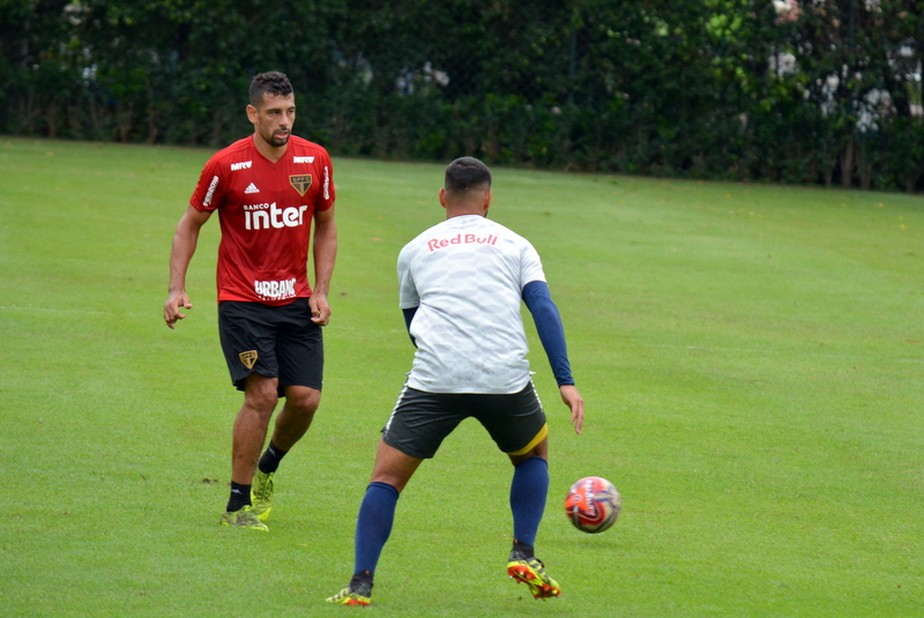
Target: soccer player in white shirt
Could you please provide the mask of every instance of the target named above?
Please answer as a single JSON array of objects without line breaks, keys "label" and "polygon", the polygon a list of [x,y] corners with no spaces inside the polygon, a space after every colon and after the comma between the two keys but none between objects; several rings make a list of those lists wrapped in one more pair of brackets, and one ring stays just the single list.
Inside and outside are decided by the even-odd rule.
[{"label": "soccer player in white shirt", "polygon": [[421,462],[434,456],[444,438],[465,418],[475,417],[515,466],[509,496],[513,517],[513,544],[507,565],[508,576],[528,585],[534,598],[558,597],[561,589],[534,554],[534,543],[548,494],[548,425],[530,378],[526,338],[520,314],[521,300],[529,308],[576,433],[581,433],[585,404],[572,379],[560,314],[552,301],[538,253],[526,239],[486,217],[492,199],[490,170],[478,159],[463,156],[449,164],[438,200],[446,211],[446,220],[426,230],[403,248],[398,257],[399,300],[412,342],[417,347],[410,374],[383,431],[370,481],[360,507],[356,529],[354,574],[348,587],[326,600],[343,605],[369,605],[377,561],[390,534],[398,497]]}]

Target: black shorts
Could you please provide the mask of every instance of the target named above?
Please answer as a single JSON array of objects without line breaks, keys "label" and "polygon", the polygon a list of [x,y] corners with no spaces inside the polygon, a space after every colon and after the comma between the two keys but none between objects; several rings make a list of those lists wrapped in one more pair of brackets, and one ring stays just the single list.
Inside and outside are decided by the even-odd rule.
[{"label": "black shorts", "polygon": [[530,381],[523,390],[514,394],[474,394],[428,393],[405,386],[390,417],[382,431],[384,442],[410,456],[422,459],[432,458],[445,438],[466,418],[474,417],[483,425],[500,450],[510,455],[527,453],[545,438],[548,430],[543,409],[533,385]]},{"label": "black shorts", "polygon": [[246,378],[252,373],[279,379],[279,395],[283,395],[286,386],[304,386],[322,390],[324,360],[322,327],[312,322],[307,299],[302,298],[283,306],[269,306],[258,303],[226,301],[219,303],[218,315],[219,335],[233,385],[240,390],[244,390]]}]

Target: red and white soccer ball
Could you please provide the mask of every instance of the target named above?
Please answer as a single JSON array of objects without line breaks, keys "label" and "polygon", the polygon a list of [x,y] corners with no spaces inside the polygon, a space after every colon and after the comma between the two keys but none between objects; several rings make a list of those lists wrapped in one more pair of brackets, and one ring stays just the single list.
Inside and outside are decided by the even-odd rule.
[{"label": "red and white soccer ball", "polygon": [[589,476],[580,479],[571,486],[566,497],[565,504],[566,514],[573,525],[582,532],[591,533],[600,533],[610,528],[617,519],[621,509],[621,497],[615,486],[607,479],[596,476]]}]

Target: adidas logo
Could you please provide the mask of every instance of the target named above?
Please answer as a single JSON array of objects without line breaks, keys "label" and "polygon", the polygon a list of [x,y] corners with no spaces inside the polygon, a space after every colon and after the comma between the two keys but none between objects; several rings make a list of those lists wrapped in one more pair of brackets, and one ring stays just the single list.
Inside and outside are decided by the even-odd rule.
[{"label": "adidas logo", "polygon": [[252,181],[245,190],[244,193],[246,194],[250,194],[259,193],[260,191],[255,185]]}]

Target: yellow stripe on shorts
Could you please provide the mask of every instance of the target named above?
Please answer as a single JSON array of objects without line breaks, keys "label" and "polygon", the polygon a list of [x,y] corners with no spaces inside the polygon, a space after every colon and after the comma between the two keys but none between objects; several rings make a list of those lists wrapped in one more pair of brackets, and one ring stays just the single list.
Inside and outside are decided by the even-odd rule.
[{"label": "yellow stripe on shorts", "polygon": [[517,456],[525,454],[533,449],[547,437],[548,431],[548,426],[546,422],[533,439],[524,447],[514,452],[507,453],[511,456]]}]

